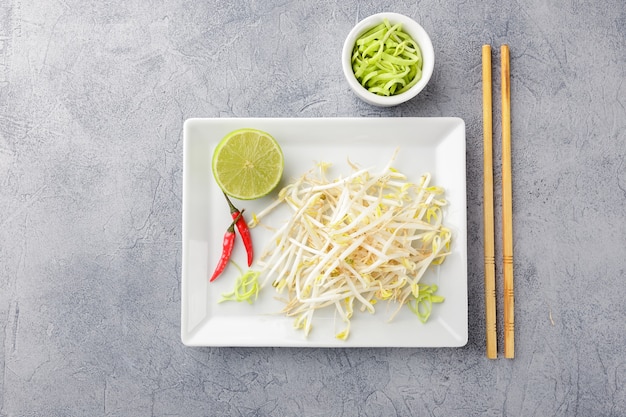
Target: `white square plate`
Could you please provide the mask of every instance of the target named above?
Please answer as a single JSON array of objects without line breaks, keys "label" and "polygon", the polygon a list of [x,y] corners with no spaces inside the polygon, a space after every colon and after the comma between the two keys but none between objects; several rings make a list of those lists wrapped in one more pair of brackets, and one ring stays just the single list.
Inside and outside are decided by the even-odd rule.
[{"label": "white square plate", "polygon": [[[290,346],[313,347],[458,347],[466,344],[468,337],[465,124],[460,118],[249,118],[190,119],[184,124],[183,226],[181,336],[183,343],[190,346]],[[393,310],[380,304],[375,314],[355,312],[351,322],[350,337],[345,341],[336,339],[334,335],[345,327],[332,311],[317,312],[313,319],[313,330],[306,338],[301,330],[293,329],[293,319],[279,314],[282,303],[276,299],[270,279],[254,304],[231,302],[218,304],[221,294],[232,290],[238,272],[232,265],[215,281],[209,284],[208,279],[220,257],[222,237],[231,220],[227,204],[212,175],[211,158],[215,146],[228,132],[247,127],[268,131],[280,144],[286,159],[282,186],[309,170],[319,161],[333,163],[329,178],[350,173],[347,159],[364,167],[382,169],[391,158],[395,150],[399,151],[393,166],[415,181],[425,172],[432,173],[432,183],[444,187],[449,204],[444,213],[444,222],[453,232],[451,252],[442,265],[429,271],[422,281],[437,284],[445,302],[434,305],[430,320],[425,325],[406,307],[389,323],[388,318]],[[258,212],[272,201],[276,193],[255,201],[232,201],[248,213]],[[260,254],[271,232],[259,227],[251,230],[256,253]],[[239,240],[232,257],[239,265],[246,266],[245,253]],[[265,222],[277,226],[285,219],[274,215]]]}]

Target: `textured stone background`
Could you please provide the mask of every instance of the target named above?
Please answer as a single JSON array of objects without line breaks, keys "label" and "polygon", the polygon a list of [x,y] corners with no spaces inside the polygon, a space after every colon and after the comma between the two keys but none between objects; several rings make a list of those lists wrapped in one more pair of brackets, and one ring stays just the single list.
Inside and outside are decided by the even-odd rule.
[{"label": "textured stone background", "polygon": [[[262,416],[462,416],[485,415],[530,416],[626,416],[626,83],[626,6],[623,0],[592,1],[355,1],[185,1],[5,0],[0,3],[0,328],[0,416],[201,416],[205,415]],[[266,349],[185,348],[180,340],[182,125],[186,117],[323,117],[334,116],[461,116],[467,123],[470,322],[469,345],[460,349]],[[482,132],[480,50],[482,43],[511,45],[517,340],[515,360],[485,359],[482,283]],[[405,105],[383,111],[356,100],[343,80],[338,58],[345,35],[358,20],[379,11],[395,11],[415,17],[432,36],[437,58],[434,77],[424,93]],[[495,65],[494,109],[498,109],[499,71]],[[499,132],[499,114],[494,114],[494,131]]]}]

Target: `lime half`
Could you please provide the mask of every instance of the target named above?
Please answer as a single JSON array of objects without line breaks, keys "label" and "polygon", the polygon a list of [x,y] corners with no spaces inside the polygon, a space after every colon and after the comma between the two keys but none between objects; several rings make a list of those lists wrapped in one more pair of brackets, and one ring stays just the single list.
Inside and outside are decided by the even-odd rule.
[{"label": "lime half", "polygon": [[212,160],[212,168],[215,180],[221,189],[231,197],[244,200],[251,200],[267,195],[277,186],[282,176],[284,165],[284,159],[282,151],[276,140],[266,132],[249,128],[232,131],[220,141],[214,152]]}]

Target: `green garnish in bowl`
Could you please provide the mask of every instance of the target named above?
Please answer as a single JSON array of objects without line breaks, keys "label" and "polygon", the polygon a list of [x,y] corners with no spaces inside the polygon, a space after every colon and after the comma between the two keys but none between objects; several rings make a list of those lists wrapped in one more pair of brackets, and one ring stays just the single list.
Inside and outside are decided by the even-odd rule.
[{"label": "green garnish in bowl", "polygon": [[353,50],[351,61],[353,71],[359,83],[369,91],[378,95],[387,96],[404,93],[421,79],[423,63],[420,47],[413,38],[402,30],[402,23],[390,24],[387,18],[382,23],[370,29],[364,33],[356,40]]}]

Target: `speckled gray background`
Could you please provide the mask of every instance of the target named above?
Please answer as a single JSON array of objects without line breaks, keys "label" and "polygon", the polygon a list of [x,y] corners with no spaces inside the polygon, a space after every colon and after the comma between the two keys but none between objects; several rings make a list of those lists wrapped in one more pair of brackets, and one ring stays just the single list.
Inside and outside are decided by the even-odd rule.
[{"label": "speckled gray background", "polygon": [[[0,3],[0,353],[0,416],[409,416],[622,416],[626,415],[626,23],[624,0],[592,1],[329,1],[151,1],[5,0]],[[470,331],[468,346],[458,349],[273,349],[187,348],[180,341],[182,125],[187,117],[459,116],[467,123]],[[482,43],[511,46],[517,358],[492,361],[485,359],[482,272],[482,131],[480,50]],[[437,59],[433,79],[423,94],[403,106],[382,110],[357,101],[343,80],[339,60],[343,38],[358,20],[379,11],[395,11],[415,17],[432,36]],[[499,109],[499,71],[494,64],[495,110]],[[499,116],[496,111],[494,131],[499,132]]]}]

